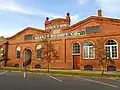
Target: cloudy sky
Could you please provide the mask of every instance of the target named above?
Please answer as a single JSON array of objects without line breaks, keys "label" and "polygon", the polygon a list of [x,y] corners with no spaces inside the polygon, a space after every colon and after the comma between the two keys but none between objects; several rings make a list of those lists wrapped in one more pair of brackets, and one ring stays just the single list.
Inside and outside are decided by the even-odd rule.
[{"label": "cloudy sky", "polygon": [[11,36],[25,28],[29,26],[33,27],[38,28],[44,29],[44,25],[45,17],[47,16],[51,18],[52,19],[60,17],[65,17],[67,12],[70,12],[72,21],[72,25],[73,24],[88,17],[89,16],[93,15],[97,15],[97,10],[102,8],[104,16],[119,18],[120,18],[120,13],[119,15],[120,9],[120,0],[0,0],[0,36],[4,36],[7,37]]}]

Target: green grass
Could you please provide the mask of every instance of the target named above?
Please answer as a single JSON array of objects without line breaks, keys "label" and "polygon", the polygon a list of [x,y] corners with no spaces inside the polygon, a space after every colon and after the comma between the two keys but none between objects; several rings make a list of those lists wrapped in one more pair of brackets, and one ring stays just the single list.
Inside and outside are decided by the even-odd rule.
[{"label": "green grass", "polygon": [[20,71],[20,72],[24,70],[20,68],[13,68],[3,67],[5,68],[0,68],[0,70],[6,70],[10,72],[13,71]]},{"label": "green grass", "polygon": [[[120,72],[112,72],[108,73],[110,72],[105,72],[104,76],[101,76],[101,71],[82,71],[68,70],[56,70],[50,69],[50,72],[49,73],[53,75],[76,75],[74,76],[78,75],[76,76],[82,76],[95,77],[115,77],[120,78]],[[3,67],[5,68],[0,68],[0,70],[6,70],[10,72],[16,71],[18,72],[22,72],[25,70],[21,68],[15,68],[11,67],[13,68],[7,67]],[[37,73],[40,74],[38,73],[42,73],[46,74],[47,73],[47,69],[38,69],[30,70],[32,69],[27,69],[27,72]]]}]

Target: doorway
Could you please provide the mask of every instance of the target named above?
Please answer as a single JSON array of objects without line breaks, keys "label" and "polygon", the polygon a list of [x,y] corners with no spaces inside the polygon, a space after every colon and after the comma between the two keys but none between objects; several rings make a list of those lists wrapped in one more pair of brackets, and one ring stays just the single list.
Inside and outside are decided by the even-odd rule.
[{"label": "doorway", "polygon": [[32,58],[32,51],[29,49],[25,49],[24,52],[24,63],[25,61],[26,63],[28,64],[26,65],[31,64]]},{"label": "doorway", "polygon": [[80,43],[78,42],[76,42],[72,44],[72,53],[73,65],[73,69],[80,69]]},{"label": "doorway", "polygon": [[73,69],[80,69],[80,55],[73,55]]}]

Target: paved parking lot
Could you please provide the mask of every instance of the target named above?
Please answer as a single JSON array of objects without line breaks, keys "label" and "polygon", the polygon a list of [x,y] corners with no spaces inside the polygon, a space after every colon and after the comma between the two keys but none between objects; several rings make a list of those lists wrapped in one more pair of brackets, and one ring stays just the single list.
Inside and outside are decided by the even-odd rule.
[{"label": "paved parking lot", "polygon": [[27,78],[25,80],[23,77],[23,73],[11,72],[0,72],[0,90],[120,90],[120,81],[118,80],[112,80],[100,78],[89,78],[74,76],[59,76],[43,75],[27,74]]}]

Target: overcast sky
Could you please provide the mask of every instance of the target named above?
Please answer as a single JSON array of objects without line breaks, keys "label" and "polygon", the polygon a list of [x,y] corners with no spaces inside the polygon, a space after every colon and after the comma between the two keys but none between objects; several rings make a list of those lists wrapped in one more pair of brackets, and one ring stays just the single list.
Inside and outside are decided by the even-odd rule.
[{"label": "overcast sky", "polygon": [[60,17],[65,17],[67,12],[70,12],[72,21],[72,25],[73,24],[88,17],[89,16],[93,15],[97,15],[97,10],[102,8],[104,16],[119,18],[120,18],[120,0],[0,0],[0,36],[4,36],[7,37],[11,36],[29,26],[32,27],[44,29],[44,25],[45,17],[49,16],[51,20],[52,19]]}]

